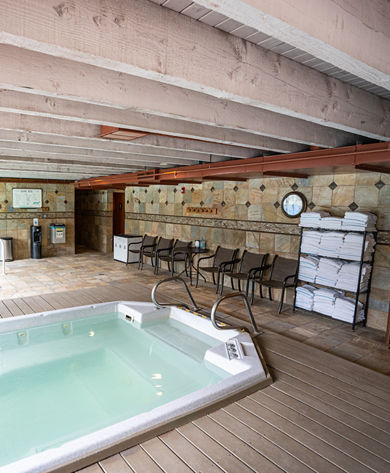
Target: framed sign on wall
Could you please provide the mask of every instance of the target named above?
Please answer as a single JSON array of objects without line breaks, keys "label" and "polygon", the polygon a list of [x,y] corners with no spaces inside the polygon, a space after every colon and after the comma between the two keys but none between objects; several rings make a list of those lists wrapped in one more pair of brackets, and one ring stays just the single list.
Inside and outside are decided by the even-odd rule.
[{"label": "framed sign on wall", "polygon": [[12,204],[13,208],[42,208],[42,189],[25,189],[13,188],[13,200]]}]

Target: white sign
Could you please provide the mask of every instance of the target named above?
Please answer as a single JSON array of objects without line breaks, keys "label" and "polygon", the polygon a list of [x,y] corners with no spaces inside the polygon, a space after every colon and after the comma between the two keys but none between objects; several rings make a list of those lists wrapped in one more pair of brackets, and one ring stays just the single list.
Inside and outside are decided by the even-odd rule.
[{"label": "white sign", "polygon": [[42,208],[42,189],[18,189],[14,188],[13,191],[13,202],[12,204],[13,208]]}]

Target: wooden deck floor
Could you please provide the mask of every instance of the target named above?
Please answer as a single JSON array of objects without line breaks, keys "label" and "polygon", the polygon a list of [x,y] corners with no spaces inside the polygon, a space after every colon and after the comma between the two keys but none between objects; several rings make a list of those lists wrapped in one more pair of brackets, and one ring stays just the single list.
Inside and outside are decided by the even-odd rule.
[{"label": "wooden deck floor", "polygon": [[[311,471],[324,472],[390,472],[390,377],[376,372],[266,329],[258,340],[274,380],[272,385],[212,413],[80,470],[84,473],[225,472],[231,473],[284,471],[302,473]],[[0,304],[0,315],[4,317],[113,300],[149,300],[150,289],[143,284],[118,282],[105,286],[68,292],[4,300]]]}]

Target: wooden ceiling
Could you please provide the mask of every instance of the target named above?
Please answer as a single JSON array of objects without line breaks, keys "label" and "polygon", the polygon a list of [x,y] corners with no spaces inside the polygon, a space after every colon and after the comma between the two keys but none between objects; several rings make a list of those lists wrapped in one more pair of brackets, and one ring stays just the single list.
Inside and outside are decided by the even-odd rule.
[{"label": "wooden ceiling", "polygon": [[[331,0],[295,1],[287,5],[283,0],[200,0],[196,2],[185,0],[166,1],[128,0],[122,1],[75,0],[61,3],[49,0],[2,0],[0,6],[0,178],[25,178],[79,180],[103,176],[196,165],[306,151],[311,147],[332,148],[390,140],[390,19],[390,4],[387,0],[359,1],[359,8],[352,9],[349,2],[336,3]],[[134,139],[126,141],[101,137],[101,126],[130,130]]]}]

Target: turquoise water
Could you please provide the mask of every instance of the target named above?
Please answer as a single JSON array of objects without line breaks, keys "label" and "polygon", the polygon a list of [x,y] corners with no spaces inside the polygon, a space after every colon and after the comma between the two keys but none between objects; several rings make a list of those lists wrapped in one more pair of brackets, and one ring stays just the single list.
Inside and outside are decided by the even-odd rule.
[{"label": "turquoise water", "polygon": [[[25,330],[0,334],[0,466],[4,465],[126,419],[214,383],[228,376],[225,372],[207,368],[202,361],[205,350],[221,342],[195,331],[180,323],[173,321],[150,323],[145,330],[139,330],[132,324],[118,318],[116,313],[108,315],[59,323]],[[178,349],[172,348],[176,341]]]}]

